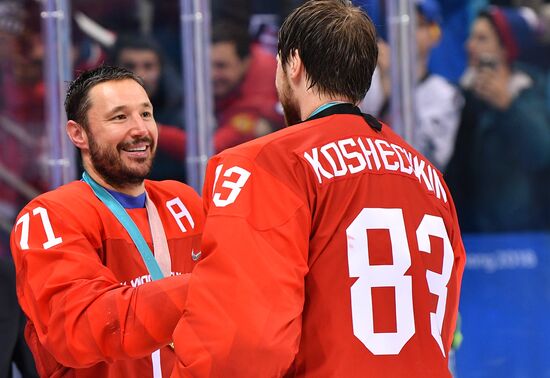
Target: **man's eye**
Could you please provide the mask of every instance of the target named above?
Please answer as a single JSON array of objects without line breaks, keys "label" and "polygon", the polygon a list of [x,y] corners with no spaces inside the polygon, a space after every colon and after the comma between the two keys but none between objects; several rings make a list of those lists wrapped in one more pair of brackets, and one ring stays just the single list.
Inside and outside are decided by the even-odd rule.
[{"label": "man's eye", "polygon": [[151,118],[153,116],[151,112],[147,111],[146,111],[142,113],[142,116],[145,118]]},{"label": "man's eye", "polygon": [[126,119],[126,116],[124,114],[120,114],[115,116],[111,119],[116,120],[122,120]]}]

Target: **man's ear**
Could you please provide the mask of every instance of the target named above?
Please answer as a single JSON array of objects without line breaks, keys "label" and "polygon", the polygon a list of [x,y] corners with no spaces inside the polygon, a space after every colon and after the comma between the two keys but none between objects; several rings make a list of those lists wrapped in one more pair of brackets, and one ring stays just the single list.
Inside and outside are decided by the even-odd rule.
[{"label": "man's ear", "polygon": [[69,138],[75,146],[81,150],[89,148],[88,139],[86,132],[80,124],[72,120],[69,120],[66,125],[66,131]]},{"label": "man's ear", "polygon": [[304,68],[298,50],[293,50],[289,58],[287,71],[289,79],[295,82],[299,82],[304,72]]}]

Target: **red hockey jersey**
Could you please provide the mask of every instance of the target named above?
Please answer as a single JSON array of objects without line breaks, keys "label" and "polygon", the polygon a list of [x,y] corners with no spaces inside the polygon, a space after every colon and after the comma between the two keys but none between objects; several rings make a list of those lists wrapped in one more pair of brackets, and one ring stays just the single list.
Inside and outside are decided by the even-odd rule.
[{"label": "red hockey jersey", "polygon": [[351,105],[336,105],[334,114],[300,124],[223,152],[210,160],[203,197],[208,209],[202,247],[208,256],[197,267],[190,280],[186,310],[174,333],[178,359],[173,377],[449,377],[448,356],[456,321],[460,284],[465,261],[465,255],[453,202],[440,173],[422,156],[384,125],[380,131],[375,131]]},{"label": "red hockey jersey", "polygon": [[[189,275],[200,255],[200,240],[204,218],[201,198],[190,188],[175,181],[145,182],[148,195],[157,208],[164,228],[171,257],[172,277],[152,282],[139,252],[122,225],[84,182],[78,181],[39,196],[25,207],[19,215],[11,236],[11,246],[17,273],[17,294],[22,307],[28,318],[26,338],[33,353],[40,376],[53,377],[155,377],[168,376],[173,366],[174,354],[170,346],[172,332],[182,313],[186,297]],[[126,209],[153,251],[152,240],[145,208]]]}]

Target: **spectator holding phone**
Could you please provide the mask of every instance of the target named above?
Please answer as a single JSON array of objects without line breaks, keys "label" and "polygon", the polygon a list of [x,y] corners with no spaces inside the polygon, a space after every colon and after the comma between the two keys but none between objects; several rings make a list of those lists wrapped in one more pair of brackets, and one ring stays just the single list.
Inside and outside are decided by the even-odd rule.
[{"label": "spectator holding phone", "polygon": [[463,232],[505,232],[543,229],[549,212],[542,204],[543,190],[542,186],[543,172],[550,166],[550,122],[544,103],[544,85],[537,72],[532,68],[518,62],[536,43],[537,17],[529,8],[506,8],[492,6],[480,13],[474,23],[466,47],[468,55],[468,67],[460,82],[464,91],[465,103],[456,143],[455,152],[447,171],[448,181],[456,202]]}]

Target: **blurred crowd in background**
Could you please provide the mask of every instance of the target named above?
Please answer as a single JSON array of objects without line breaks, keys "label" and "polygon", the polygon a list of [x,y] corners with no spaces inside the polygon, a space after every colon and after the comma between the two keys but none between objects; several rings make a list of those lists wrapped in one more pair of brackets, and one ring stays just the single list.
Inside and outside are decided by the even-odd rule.
[{"label": "blurred crowd in background", "polygon": [[[550,2],[539,0],[468,0],[414,0],[417,24],[414,146],[445,174],[457,208],[463,232],[512,232],[550,231]],[[141,76],[154,106],[154,115],[159,127],[159,145],[152,178],[186,181],[183,99],[193,95],[183,92],[180,13],[180,0],[153,1],[149,0],[72,0],[71,4],[71,48],[74,73],[105,63],[127,67]],[[40,14],[42,6],[39,0],[0,0],[0,254],[2,263],[9,260],[8,238],[15,217],[22,206],[39,193],[49,189],[46,165],[44,56],[45,50]],[[211,75],[216,125],[213,140],[215,152],[280,129],[285,125],[275,89],[277,31],[281,21],[300,1],[234,0],[212,0],[211,56]],[[391,125],[391,62],[388,43],[385,2],[381,0],[355,1],[369,12],[378,28],[380,55],[372,86],[360,107]],[[0,375],[11,365],[13,347],[9,356],[0,356]],[[28,358],[19,357],[20,370],[25,371]],[[14,294],[1,297],[15,302]]]}]

